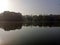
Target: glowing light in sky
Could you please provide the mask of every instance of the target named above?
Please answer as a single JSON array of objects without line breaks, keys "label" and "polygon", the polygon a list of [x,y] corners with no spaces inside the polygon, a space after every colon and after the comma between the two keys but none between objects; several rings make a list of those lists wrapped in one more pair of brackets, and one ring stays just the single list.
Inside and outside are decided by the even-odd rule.
[{"label": "glowing light in sky", "polygon": [[8,4],[8,0],[0,0],[0,13],[6,10],[7,10],[8,6],[9,2]]},{"label": "glowing light in sky", "polygon": [[0,13],[5,11],[9,11],[20,12],[24,15],[29,14],[27,15],[32,14],[60,14],[60,0],[0,0]]}]

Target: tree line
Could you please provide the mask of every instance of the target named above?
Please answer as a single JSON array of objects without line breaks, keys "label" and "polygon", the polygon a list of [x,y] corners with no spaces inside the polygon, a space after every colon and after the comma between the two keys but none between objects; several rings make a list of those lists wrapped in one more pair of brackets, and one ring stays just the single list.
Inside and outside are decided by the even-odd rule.
[{"label": "tree line", "polygon": [[22,13],[11,12],[9,11],[4,11],[4,12],[0,14],[0,23],[1,21],[10,22],[21,22],[25,25],[34,25],[45,26],[49,26],[47,25],[52,26],[60,26],[60,15],[56,14],[56,15],[51,14],[47,15],[33,15],[35,16],[31,15],[22,15]]}]

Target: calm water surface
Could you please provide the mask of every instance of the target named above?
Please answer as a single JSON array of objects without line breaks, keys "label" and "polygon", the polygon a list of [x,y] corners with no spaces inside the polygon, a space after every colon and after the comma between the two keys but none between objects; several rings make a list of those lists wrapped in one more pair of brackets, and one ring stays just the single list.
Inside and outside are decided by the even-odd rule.
[{"label": "calm water surface", "polygon": [[60,43],[60,27],[46,27],[32,26],[22,26],[22,28],[21,29],[17,29],[8,31],[6,31],[2,28],[0,28],[0,45],[27,45],[30,44],[28,45],[32,44],[30,45],[35,44],[46,44],[51,43],[49,44],[53,43],[58,44]]}]

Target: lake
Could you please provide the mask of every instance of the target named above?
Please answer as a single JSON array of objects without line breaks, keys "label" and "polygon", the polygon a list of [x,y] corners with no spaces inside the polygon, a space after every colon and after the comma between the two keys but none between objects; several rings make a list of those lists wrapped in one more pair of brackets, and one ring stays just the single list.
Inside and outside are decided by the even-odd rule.
[{"label": "lake", "polygon": [[[19,28],[15,28],[14,31],[12,26],[11,28],[13,29],[10,29],[10,27],[8,28],[9,27],[5,25],[5,27],[3,28],[1,26],[0,31],[0,45],[32,45],[43,44],[41,45],[45,44],[43,45],[48,44],[53,44],[51,43],[56,44],[58,45],[60,42],[60,27],[45,27],[41,26],[43,27],[35,26],[22,26],[21,28],[21,25],[19,30]],[[9,29],[11,30],[6,30]],[[5,30],[4,28],[6,28]]]}]

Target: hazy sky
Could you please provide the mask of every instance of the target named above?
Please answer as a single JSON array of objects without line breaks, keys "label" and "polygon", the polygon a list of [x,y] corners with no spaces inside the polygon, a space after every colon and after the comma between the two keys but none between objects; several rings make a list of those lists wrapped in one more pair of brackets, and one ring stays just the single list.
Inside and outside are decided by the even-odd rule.
[{"label": "hazy sky", "polygon": [[23,15],[28,14],[60,14],[60,0],[9,0],[9,7],[6,9],[10,11],[21,12]]}]

